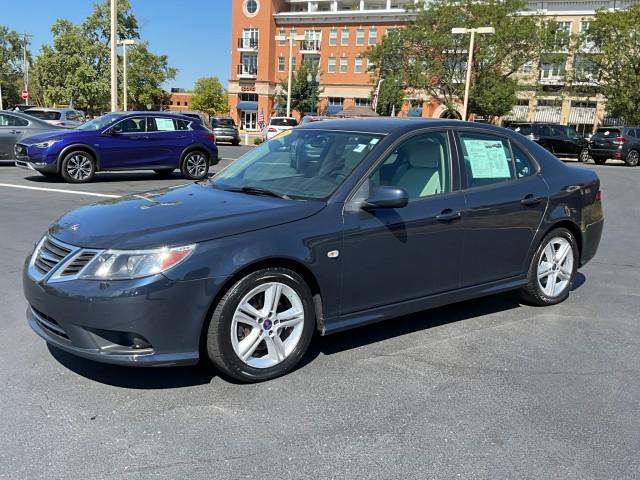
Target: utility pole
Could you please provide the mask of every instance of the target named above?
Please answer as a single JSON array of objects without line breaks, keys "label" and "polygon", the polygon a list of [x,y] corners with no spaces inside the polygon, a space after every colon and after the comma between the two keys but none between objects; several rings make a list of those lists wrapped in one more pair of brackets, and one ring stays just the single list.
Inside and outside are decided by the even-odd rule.
[{"label": "utility pole", "polygon": [[117,90],[117,0],[110,0],[110,28],[111,74],[111,111],[117,111],[118,107]]},{"label": "utility pole", "polygon": [[23,35],[23,73],[24,89],[27,93],[25,100],[25,105],[28,105],[29,101],[29,97],[28,92],[29,92],[29,70],[28,57],[27,55],[28,51],[28,47],[30,40],[33,36],[25,33]]},{"label": "utility pole", "polygon": [[496,30],[492,27],[481,27],[477,28],[452,28],[451,34],[464,34],[471,33],[467,66],[465,89],[463,108],[463,121],[467,121],[468,103],[468,99],[470,86],[472,67],[475,34],[494,34]]},{"label": "utility pole", "polygon": [[128,108],[128,101],[127,78],[127,46],[137,45],[139,42],[134,39],[127,39],[116,42],[123,47],[123,107],[123,111],[127,112]]}]

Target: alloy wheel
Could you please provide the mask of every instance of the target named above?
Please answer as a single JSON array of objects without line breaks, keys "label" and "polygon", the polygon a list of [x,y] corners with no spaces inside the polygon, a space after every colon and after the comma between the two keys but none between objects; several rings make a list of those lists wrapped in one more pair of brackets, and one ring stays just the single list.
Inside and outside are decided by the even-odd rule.
[{"label": "alloy wheel", "polygon": [[640,154],[639,152],[635,150],[631,150],[627,156],[626,163],[630,166],[637,166],[640,162]]},{"label": "alloy wheel", "polygon": [[547,244],[539,258],[537,272],[538,283],[544,294],[549,298],[555,298],[561,295],[568,287],[572,277],[574,258],[572,245],[567,239],[559,236],[552,238]]},{"label": "alloy wheel", "polygon": [[66,170],[69,176],[76,180],[81,181],[87,179],[91,174],[93,170],[93,166],[90,158],[85,155],[81,154],[74,154],[68,161],[66,165]]},{"label": "alloy wheel", "polygon": [[300,340],[303,332],[305,315],[302,300],[293,288],[283,283],[277,282],[268,282],[253,289],[242,298],[235,311],[231,324],[231,342],[235,353],[243,362],[255,368],[268,368],[280,364],[294,351]]},{"label": "alloy wheel", "polygon": [[584,163],[588,163],[590,159],[589,150],[586,148],[584,148],[580,153],[580,161]]},{"label": "alloy wheel", "polygon": [[189,154],[186,160],[186,170],[189,175],[194,178],[201,177],[206,173],[207,169],[207,160],[203,154],[197,153]]}]

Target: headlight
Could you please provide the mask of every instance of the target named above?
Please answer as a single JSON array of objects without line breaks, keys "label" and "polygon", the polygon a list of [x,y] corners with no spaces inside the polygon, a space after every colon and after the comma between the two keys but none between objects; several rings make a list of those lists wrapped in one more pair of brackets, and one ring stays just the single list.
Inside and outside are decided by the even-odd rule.
[{"label": "headlight", "polygon": [[90,262],[79,278],[98,280],[118,280],[139,278],[165,272],[185,260],[195,250],[195,244],[186,246],[148,250],[108,250],[100,254]]},{"label": "headlight", "polygon": [[33,145],[37,148],[45,149],[61,141],[60,139],[54,139],[56,140],[51,140],[35,144]]}]

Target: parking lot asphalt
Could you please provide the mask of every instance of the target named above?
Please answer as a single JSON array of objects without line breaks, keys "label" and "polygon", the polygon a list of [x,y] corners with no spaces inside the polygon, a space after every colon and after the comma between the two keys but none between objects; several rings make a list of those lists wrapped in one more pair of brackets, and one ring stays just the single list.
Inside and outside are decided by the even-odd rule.
[{"label": "parking lot asphalt", "polygon": [[[100,365],[48,348],[27,326],[20,274],[24,259],[50,223],[68,210],[101,198],[57,191],[22,189],[11,185],[116,195],[185,182],[179,175],[160,181],[151,173],[101,173],[94,184],[75,186],[53,182],[10,166],[0,167],[0,313],[0,479],[142,478],[177,479],[414,479],[640,479],[640,203],[638,199],[640,167],[577,165],[596,170],[602,179],[606,225],[598,256],[581,270],[575,289],[566,303],[546,308],[523,307],[512,294],[474,300],[327,337],[316,337],[301,367],[283,378],[255,385],[234,384],[202,368],[138,369]],[[223,147],[221,155],[228,162],[243,150]]]}]

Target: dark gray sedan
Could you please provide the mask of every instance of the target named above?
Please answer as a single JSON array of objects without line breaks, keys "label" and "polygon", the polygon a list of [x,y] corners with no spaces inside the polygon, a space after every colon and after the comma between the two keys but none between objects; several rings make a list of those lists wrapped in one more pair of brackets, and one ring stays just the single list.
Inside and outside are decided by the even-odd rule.
[{"label": "dark gray sedan", "polygon": [[46,122],[26,114],[20,112],[8,111],[0,111],[0,160],[14,160],[14,146],[23,138],[49,131],[60,129],[61,127],[54,126]]},{"label": "dark gray sedan", "polygon": [[31,328],[49,343],[74,354],[99,361],[131,365],[173,365],[194,363],[206,357],[225,374],[243,381],[262,381],[289,372],[302,358],[316,331],[324,335],[387,319],[392,330],[394,317],[454,302],[516,289],[527,302],[544,306],[565,301],[573,287],[578,269],[596,255],[603,227],[600,181],[592,170],[564,164],[540,146],[512,130],[457,121],[406,121],[395,119],[323,121],[286,131],[240,158],[212,179],[82,207],[61,217],[40,240],[25,265],[23,280]]}]

